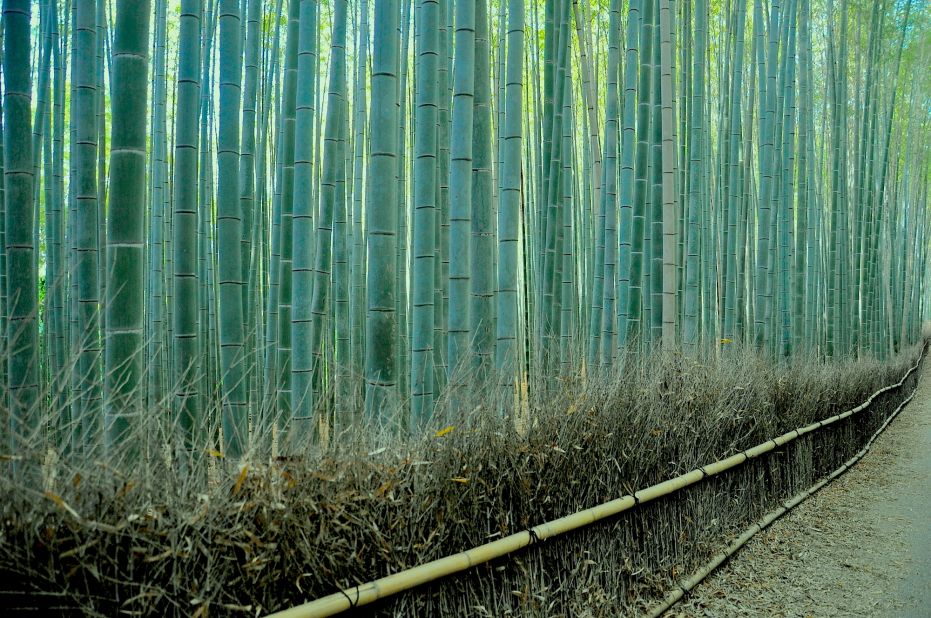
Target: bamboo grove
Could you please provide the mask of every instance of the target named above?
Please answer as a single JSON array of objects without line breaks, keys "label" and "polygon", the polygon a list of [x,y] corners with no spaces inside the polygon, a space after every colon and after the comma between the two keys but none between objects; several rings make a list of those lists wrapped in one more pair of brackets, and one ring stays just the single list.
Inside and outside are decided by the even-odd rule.
[{"label": "bamboo grove", "polygon": [[887,356],[916,339],[928,309],[931,51],[925,0],[180,0],[2,0],[2,279],[4,426],[13,453],[38,436],[67,453],[82,454],[101,436],[108,447],[125,444],[143,414],[170,419],[188,451],[211,441],[202,432],[216,422],[217,444],[232,457],[242,456],[260,434],[288,432],[312,441],[368,421],[410,432],[463,405],[463,391],[491,387],[514,401],[599,372],[620,371],[634,356],[659,352],[714,356],[746,341],[777,362],[795,353],[824,357]]}]

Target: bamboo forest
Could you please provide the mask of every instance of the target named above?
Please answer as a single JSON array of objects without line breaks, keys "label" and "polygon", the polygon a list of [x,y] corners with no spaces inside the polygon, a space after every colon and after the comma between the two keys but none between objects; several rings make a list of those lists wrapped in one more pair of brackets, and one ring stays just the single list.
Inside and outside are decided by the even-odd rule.
[{"label": "bamboo forest", "polygon": [[[926,0],[1,0],[2,184],[0,184],[0,574],[53,582],[87,613],[237,615],[296,606],[626,495],[670,545],[632,550],[626,531],[599,550],[617,563],[639,556],[649,570],[675,580],[715,553],[676,549],[677,526],[699,526],[670,499],[643,508],[635,491],[853,407],[875,392],[868,422],[840,420],[828,439],[797,434],[789,470],[763,488],[749,472],[707,481],[717,492],[747,485],[758,506],[723,520],[741,527],[827,474],[862,446],[914,385],[931,316],[931,11]],[[377,615],[577,615],[569,545],[528,553],[525,573],[508,561],[453,582],[430,584],[431,594],[378,601]],[[587,574],[615,601],[608,615],[637,614],[633,607],[663,587],[636,579],[637,559],[609,583]],[[210,547],[229,541],[228,565],[152,530],[210,524]],[[67,566],[93,544],[100,556]],[[560,579],[532,603],[534,586]],[[547,538],[549,529],[532,529],[527,544]]]}]

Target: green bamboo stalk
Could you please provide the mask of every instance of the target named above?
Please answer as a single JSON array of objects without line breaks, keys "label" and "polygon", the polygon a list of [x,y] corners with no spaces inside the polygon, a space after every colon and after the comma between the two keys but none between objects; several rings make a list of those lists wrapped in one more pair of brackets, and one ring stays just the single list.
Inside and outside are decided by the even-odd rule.
[{"label": "green bamboo stalk", "polygon": [[437,219],[436,215],[437,183],[437,130],[439,47],[439,3],[435,0],[419,0],[415,20],[418,32],[415,38],[416,65],[414,155],[413,184],[414,197],[412,294],[413,314],[411,369],[412,427],[418,427],[431,418],[435,401],[434,378],[434,352],[436,241]]},{"label": "green bamboo stalk", "polygon": [[[765,64],[766,77],[760,79],[760,152],[759,156],[760,180],[760,196],[755,277],[755,310],[754,319],[756,344],[761,347],[772,345],[773,293],[773,252],[770,247],[770,241],[774,240],[770,229],[773,222],[772,207],[774,188],[774,147],[776,115],[777,80],[779,30],[778,23],[780,3],[775,0],[770,7],[768,53]],[[762,24],[757,26],[756,14],[763,15],[759,6],[755,14],[754,27],[758,29],[758,36],[762,36]]]},{"label": "green bamboo stalk", "polygon": [[448,372],[447,356],[448,340],[449,248],[450,209],[449,204],[450,132],[452,85],[450,80],[452,51],[451,21],[453,16],[449,2],[441,2],[439,8],[438,104],[437,115],[437,205],[435,234],[437,239],[434,263],[434,339],[433,343],[435,367],[434,378],[434,392],[439,393],[445,389]]},{"label": "green bamboo stalk", "polygon": [[[698,0],[695,9],[695,29],[693,59],[689,128],[688,198],[687,213],[685,283],[684,295],[683,344],[686,350],[693,354],[697,351],[699,342],[699,221],[700,213],[708,207],[704,202],[701,187],[703,169],[706,155],[702,147],[706,129],[705,122],[704,82],[708,4],[706,0]],[[739,98],[736,105],[739,111]]]},{"label": "green bamboo stalk", "polygon": [[4,181],[6,277],[6,319],[8,371],[7,375],[11,452],[18,453],[26,449],[40,425],[38,384],[37,275],[35,267],[34,216],[34,177],[31,136],[30,21],[32,3],[28,0],[3,0],[3,67]]},{"label": "green bamboo stalk", "polygon": [[275,370],[276,374],[276,415],[279,431],[291,420],[292,388],[292,300],[293,254],[293,209],[296,180],[296,118],[300,31],[303,2],[310,0],[289,3],[288,27],[285,60],[285,73],[282,100],[280,144],[281,174],[279,229],[279,259],[276,296],[277,312],[275,319],[277,330]]},{"label": "green bamboo stalk", "polygon": [[548,376],[556,374],[552,364],[558,356],[559,342],[561,335],[561,314],[562,261],[561,232],[564,224],[563,209],[563,158],[570,155],[562,151],[566,142],[563,138],[563,131],[565,104],[565,91],[568,85],[566,74],[570,58],[569,23],[569,0],[557,0],[556,13],[554,17],[555,61],[553,72],[552,109],[550,126],[544,126],[544,137],[549,134],[551,146],[548,158],[544,148],[545,185],[541,194],[543,209],[539,226],[542,232],[543,259],[540,284],[536,286],[543,294],[539,302],[538,321],[542,336],[540,352],[543,372]]},{"label": "green bamboo stalk", "polygon": [[375,6],[374,45],[371,84],[370,148],[366,203],[367,301],[365,344],[366,416],[389,422],[388,412],[396,397],[398,372],[397,311],[397,292],[394,274],[397,259],[398,229],[397,196],[398,118],[399,6],[397,0],[385,0]]},{"label": "green bamboo stalk", "polygon": [[523,137],[522,116],[524,93],[524,70],[525,34],[524,0],[509,0],[508,7],[506,83],[501,176],[502,189],[500,193],[497,224],[498,232],[498,252],[497,275],[498,283],[496,325],[496,367],[504,385],[513,389],[519,381],[518,368],[518,332],[520,300],[518,291],[520,263],[519,258],[519,242],[521,230],[522,167],[521,150]]},{"label": "green bamboo stalk", "polygon": [[[8,310],[8,300],[6,224],[5,180],[4,165],[3,144],[5,140],[3,126],[3,115],[0,111],[0,178],[4,179],[0,184],[0,319],[3,323],[0,327],[0,344],[3,350],[7,350],[9,345]],[[9,408],[8,379],[0,380],[0,400],[6,404],[5,409]],[[0,373],[5,376],[9,375],[9,365],[7,355],[3,353],[0,357]],[[0,27],[0,79],[2,79],[4,42],[3,29]],[[9,429],[10,425],[9,413],[5,412],[0,418],[0,425],[4,430]],[[0,92],[0,100],[2,100],[2,92]]]},{"label": "green bamboo stalk", "polygon": [[738,252],[743,253],[745,249],[738,241],[738,222],[743,211],[742,192],[740,187],[741,103],[743,92],[743,70],[745,41],[746,3],[742,0],[736,1],[736,29],[734,59],[734,64],[728,136],[728,161],[726,194],[727,198],[727,227],[728,231],[726,243],[723,338],[733,340],[737,335],[737,314],[743,310],[737,302],[740,287],[738,283]]},{"label": "green bamboo stalk", "polygon": [[[98,135],[97,162],[97,181],[98,203],[97,221],[98,225],[98,247],[101,253],[98,254],[98,282],[99,286],[98,299],[106,299],[106,257],[105,253],[106,241],[106,223],[107,185],[108,171],[106,111],[106,92],[104,76],[106,67],[112,67],[109,54],[104,53],[109,45],[109,31],[104,3],[97,1],[97,38],[96,55],[97,59],[96,76],[97,102],[96,108]],[[105,329],[106,313],[101,306],[99,316],[101,334]],[[97,424],[103,418],[93,421]]]},{"label": "green bamboo stalk", "polygon": [[57,20],[57,7],[46,1],[39,6],[39,30],[40,42],[37,46],[37,55],[39,59],[39,74],[37,79],[36,106],[33,124],[33,167],[34,171],[33,244],[36,248],[34,263],[40,295],[47,302],[40,302],[37,306],[38,318],[40,323],[37,364],[40,388],[46,393],[50,392],[48,360],[50,332],[54,333],[54,328],[48,328],[50,316],[47,277],[42,278],[38,267],[41,254],[40,226],[42,221],[51,219],[40,212],[43,206],[52,204],[52,151],[51,138],[53,107],[50,84],[53,76],[52,57],[56,47],[53,37],[53,31],[57,30],[57,24],[53,26],[53,21]]},{"label": "green bamboo stalk", "polygon": [[[637,100],[638,62],[641,26],[641,0],[634,0],[629,3],[624,69],[623,124],[621,137],[620,208],[620,227],[617,292],[617,349],[627,346],[630,327],[632,283],[634,276],[633,249],[636,236],[634,225],[635,149],[637,145],[636,127],[637,121]],[[603,363],[609,354],[614,355],[616,351],[602,349]],[[640,266],[638,262],[636,269],[638,280]],[[635,314],[639,315],[639,298]]]},{"label": "green bamboo stalk", "polygon": [[661,0],[654,0],[652,32],[653,42],[651,69],[652,74],[650,100],[651,100],[650,153],[649,169],[650,193],[647,211],[647,234],[645,251],[648,255],[646,261],[646,272],[645,276],[648,280],[645,286],[650,292],[647,300],[648,314],[646,336],[645,342],[649,349],[662,343],[663,312],[663,166],[662,81],[662,29],[660,24]]},{"label": "green bamboo stalk", "polygon": [[849,277],[848,228],[848,215],[846,197],[847,174],[846,141],[847,126],[846,119],[846,106],[848,7],[847,0],[841,0],[840,42],[832,91],[832,135],[833,147],[832,166],[831,231],[832,235],[831,250],[831,264],[829,275],[834,283],[828,318],[828,356],[845,356],[848,352],[848,333],[850,304],[847,300]]},{"label": "green bamboo stalk", "polygon": [[72,378],[72,387],[75,392],[73,445],[79,453],[93,433],[100,410],[100,303],[98,277],[99,243],[98,233],[97,154],[97,121],[96,42],[97,32],[95,0],[77,0],[73,47],[72,78],[75,86],[71,101],[71,118],[75,128],[72,163],[74,188],[73,192],[76,206],[74,227],[76,256],[75,269],[77,311],[77,366]]},{"label": "green bamboo stalk", "polygon": [[293,249],[290,346],[292,350],[290,401],[292,429],[299,435],[308,435],[313,418],[312,374],[318,350],[313,344],[313,331],[318,325],[319,312],[313,304],[315,278],[314,241],[315,208],[314,149],[314,126],[316,111],[316,75],[317,42],[317,0],[301,0],[297,74],[295,141],[294,146],[294,182],[292,228]]},{"label": "green bamboo stalk", "polygon": [[473,142],[473,113],[474,105],[476,0],[456,0],[454,83],[452,116],[451,157],[449,182],[450,208],[448,351],[447,360],[451,388],[462,387],[463,363],[470,349],[471,339],[470,303],[471,273],[471,242]]},{"label": "green bamboo stalk", "polygon": [[471,244],[469,249],[471,277],[469,327],[474,365],[478,368],[480,378],[493,366],[495,350],[495,225],[493,201],[493,191],[494,179],[492,174],[493,156],[491,136],[490,44],[489,39],[488,0],[475,0],[474,96],[472,141],[473,147],[472,174]]},{"label": "green bamboo stalk", "polygon": [[361,0],[358,4],[358,29],[356,59],[354,71],[353,116],[353,164],[351,293],[351,353],[352,357],[351,370],[353,374],[361,374],[363,367],[364,331],[366,306],[364,288],[365,247],[362,220],[365,193],[363,184],[366,156],[366,140],[365,129],[368,112],[367,101],[366,75],[367,71],[369,33],[368,20],[369,6],[367,0]]},{"label": "green bamboo stalk", "polygon": [[257,361],[256,350],[256,339],[257,331],[255,318],[259,304],[258,296],[260,260],[254,258],[253,235],[257,240],[262,237],[256,233],[262,222],[262,211],[256,212],[256,120],[258,103],[260,30],[262,0],[247,0],[247,14],[245,24],[244,66],[243,79],[240,158],[239,165],[239,196],[242,219],[241,255],[242,279],[245,287],[242,297],[244,332],[244,360],[246,373],[247,399],[253,402],[257,400],[252,382]]},{"label": "green bamboo stalk", "polygon": [[561,223],[557,240],[558,270],[555,275],[559,278],[559,287],[554,294],[554,299],[558,296],[558,304],[554,309],[559,312],[553,316],[554,329],[558,323],[560,372],[561,376],[570,376],[573,372],[573,360],[578,357],[575,353],[577,293],[575,289],[575,245],[573,233],[575,206],[578,202],[578,196],[576,191],[573,165],[575,157],[573,138],[575,127],[572,82],[571,63],[567,60],[566,65],[561,72],[565,83],[563,89],[563,106],[561,128],[561,164],[559,184],[561,189],[560,202]]},{"label": "green bamboo stalk", "polygon": [[677,307],[677,269],[676,262],[678,194],[676,188],[676,170],[674,129],[675,123],[673,105],[673,50],[670,0],[661,0],[659,20],[660,26],[662,157],[662,341],[664,350],[672,350],[676,345]]},{"label": "green bamboo stalk", "polygon": [[46,242],[45,278],[46,300],[47,361],[52,409],[52,424],[59,434],[51,439],[57,441],[64,452],[69,452],[71,444],[71,411],[66,394],[69,388],[67,374],[70,370],[65,349],[68,336],[65,315],[65,296],[69,286],[68,268],[65,263],[64,242],[65,228],[64,182],[65,73],[68,51],[71,2],[66,2],[62,19],[63,27],[59,26],[58,4],[51,9],[51,36],[53,44],[52,113],[49,120],[54,122],[53,130],[49,132],[46,143],[51,147],[50,157],[46,158],[47,199],[45,204]]},{"label": "green bamboo stalk", "polygon": [[336,400],[342,405],[335,420],[338,424],[335,429],[350,427],[354,419],[352,403],[354,381],[351,376],[352,361],[351,354],[350,254],[351,232],[348,223],[348,198],[347,173],[352,164],[348,138],[350,127],[350,110],[346,95],[347,88],[345,50],[343,64],[342,96],[339,100],[340,112],[339,134],[336,149],[336,168],[335,205],[333,235],[333,292],[335,307],[334,321],[336,332],[334,379],[336,384]]},{"label": "green bamboo stalk", "polygon": [[[409,141],[408,118],[411,114],[409,90],[411,24],[413,0],[401,0],[400,45],[400,57],[398,77],[399,106],[397,175],[398,181],[398,249],[396,258],[397,320],[398,357],[397,361],[399,398],[406,406],[410,399],[410,312],[409,308],[410,298],[408,286],[409,268],[410,221],[412,204],[407,187],[411,161],[408,155]],[[399,421],[406,426],[408,419],[405,413]]]},{"label": "green bamboo stalk", "polygon": [[149,0],[118,0],[113,44],[112,109],[112,138],[110,150],[110,196],[107,213],[108,281],[106,302],[105,383],[107,446],[111,449],[126,447],[133,451],[132,420],[140,415],[144,396],[142,362],[143,346],[144,232],[146,120],[148,76]]},{"label": "green bamboo stalk", "polygon": [[154,18],[152,89],[152,107],[150,119],[151,143],[148,166],[150,170],[148,188],[148,255],[146,291],[146,319],[145,342],[147,351],[146,376],[146,389],[147,405],[154,407],[160,407],[166,394],[163,360],[167,353],[165,297],[166,291],[164,272],[166,247],[165,237],[168,203],[166,188],[168,177],[166,167],[167,151],[166,109],[167,104],[166,47],[167,25],[167,1],[156,0]]},{"label": "green bamboo stalk", "polygon": [[194,448],[194,430],[201,416],[201,395],[199,391],[201,367],[200,343],[198,337],[198,289],[197,228],[198,214],[197,177],[199,140],[198,103],[200,96],[200,41],[202,29],[202,5],[200,0],[184,0],[181,6],[175,123],[172,242],[173,292],[172,390],[174,394],[173,417],[182,434],[185,448]]},{"label": "green bamboo stalk", "polygon": [[220,373],[222,384],[222,415],[223,445],[227,455],[232,458],[240,458],[244,452],[248,438],[248,425],[243,343],[244,335],[243,303],[244,283],[242,276],[242,214],[239,183],[242,51],[241,40],[241,20],[239,0],[219,0],[219,106],[217,156],[217,256],[218,260]]},{"label": "green bamboo stalk", "polygon": [[778,349],[785,359],[792,353],[792,330],[795,325],[791,321],[792,305],[790,296],[792,291],[791,278],[792,249],[793,245],[791,235],[795,193],[794,170],[795,119],[796,115],[795,102],[796,17],[797,13],[796,0],[789,0],[786,19],[788,35],[783,54],[784,73],[783,82],[784,101],[783,106],[781,161],[781,177],[779,229],[779,294],[780,320],[779,324],[780,338]]},{"label": "green bamboo stalk", "polygon": [[641,341],[648,335],[643,314],[644,301],[643,296],[644,279],[643,274],[649,266],[644,254],[645,236],[647,230],[646,219],[647,197],[648,191],[647,178],[649,163],[649,133],[651,117],[651,85],[653,74],[651,70],[654,44],[653,27],[654,0],[643,0],[640,28],[639,81],[637,91],[637,113],[634,192],[632,222],[630,276],[630,287],[628,309],[628,340],[633,339]]},{"label": "green bamboo stalk", "polygon": [[[215,197],[213,182],[214,166],[211,143],[214,112],[213,106],[214,42],[217,26],[218,3],[210,1],[207,5],[202,39],[201,58],[200,140],[198,174],[198,208],[200,215],[198,219],[198,299],[199,317],[198,321],[200,353],[203,360],[203,370],[200,374],[201,383],[198,389],[202,398],[201,409],[212,413],[215,408],[218,383],[215,292],[215,261],[213,257],[213,232]],[[201,446],[197,441],[191,447]]]},{"label": "green bamboo stalk", "polygon": [[[346,60],[347,0],[336,0],[330,48],[329,84],[327,94],[327,114],[324,132],[323,173],[320,189],[321,201],[319,216],[317,223],[311,304],[312,329],[309,345],[313,355],[311,370],[319,376],[323,369],[322,349],[324,345],[326,306],[328,302],[333,255],[334,213],[343,207],[337,200],[338,174],[343,155],[340,149],[340,137],[346,86]],[[306,409],[309,414],[313,409]]]},{"label": "green bamboo stalk", "polygon": [[[263,343],[257,353],[264,359],[262,387],[263,393],[263,424],[270,426],[271,414],[267,414],[273,403],[273,395],[277,397],[277,343],[279,323],[278,316],[278,302],[280,275],[281,210],[284,170],[283,110],[284,103],[282,79],[280,75],[281,60],[279,51],[280,43],[281,4],[279,0],[279,9],[276,13],[276,36],[271,58],[272,75],[277,83],[267,82],[266,101],[266,119],[272,118],[271,100],[272,90],[276,90],[275,111],[276,129],[273,142],[274,155],[272,159],[274,172],[273,193],[270,217],[270,238],[268,244],[267,269],[267,292],[265,298],[265,315]],[[299,18],[299,3],[290,3],[286,25],[287,33],[285,63],[289,47],[293,45],[295,56],[297,41],[291,30],[297,31],[297,17],[292,20],[292,9]],[[259,194],[265,183],[265,174],[259,174]]]},{"label": "green bamboo stalk", "polygon": [[[618,79],[620,56],[620,9],[618,0],[612,0],[610,8],[610,21],[608,45],[607,80],[605,110],[604,147],[599,214],[598,239],[596,243],[595,281],[593,287],[593,304],[590,322],[588,363],[594,365],[597,358],[602,366],[610,365],[614,352],[615,305],[618,244],[617,224],[618,192],[618,174],[619,102]],[[632,10],[639,11],[635,1]]]}]

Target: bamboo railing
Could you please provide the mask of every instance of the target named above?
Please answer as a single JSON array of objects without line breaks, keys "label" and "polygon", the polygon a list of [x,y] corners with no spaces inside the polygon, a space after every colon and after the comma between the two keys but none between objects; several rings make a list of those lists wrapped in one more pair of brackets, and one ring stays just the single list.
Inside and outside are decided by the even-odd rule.
[{"label": "bamboo railing", "polygon": [[[687,487],[741,465],[812,432],[834,424],[868,408],[878,396],[901,387],[913,372],[919,368],[926,352],[925,346],[915,365],[910,368],[898,382],[879,389],[858,406],[823,420],[795,429],[724,459],[702,466],[684,474],[610,501],[530,528],[482,545],[442,558],[269,615],[269,618],[324,618],[383,599],[512,553],[528,546],[592,524]],[[829,476],[811,488],[794,497],[750,527],[727,548],[668,596],[652,615],[657,616],[674,603],[744,544],[756,533],[845,471],[863,456],[878,435],[912,397],[913,392],[894,412],[860,452]]]}]

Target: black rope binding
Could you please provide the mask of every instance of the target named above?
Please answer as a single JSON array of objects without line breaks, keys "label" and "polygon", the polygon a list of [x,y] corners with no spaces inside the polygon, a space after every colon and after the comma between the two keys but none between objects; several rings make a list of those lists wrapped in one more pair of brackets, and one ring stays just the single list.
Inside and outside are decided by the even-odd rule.
[{"label": "black rope binding", "polygon": [[530,545],[534,545],[542,541],[537,534],[534,528],[528,528],[527,531],[530,538]]},{"label": "black rope binding", "polygon": [[354,608],[358,605],[360,598],[360,591],[358,586],[354,587],[356,597],[355,600],[344,590],[340,588],[340,591],[347,599],[350,605],[350,608]]}]

